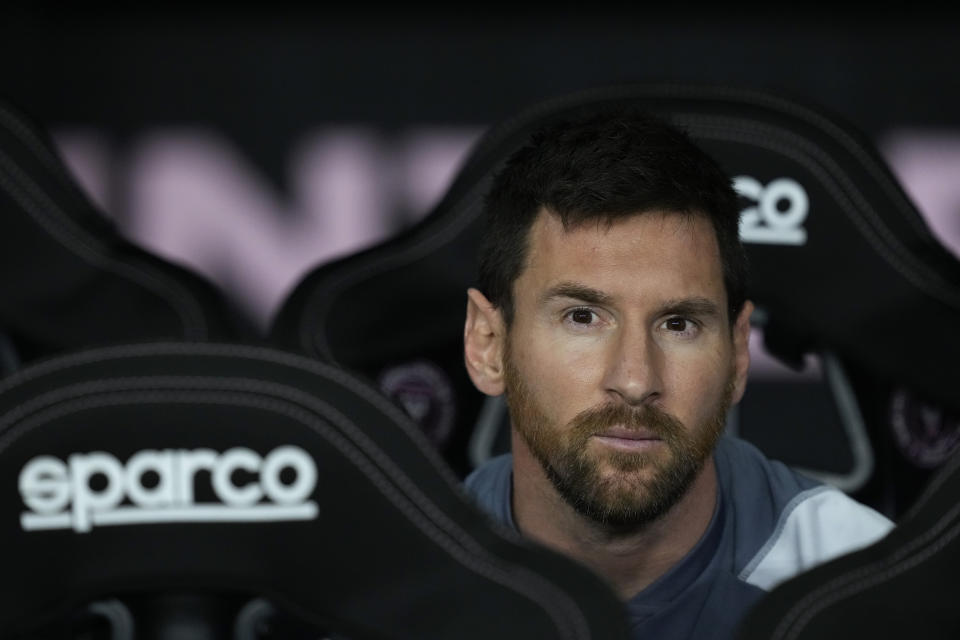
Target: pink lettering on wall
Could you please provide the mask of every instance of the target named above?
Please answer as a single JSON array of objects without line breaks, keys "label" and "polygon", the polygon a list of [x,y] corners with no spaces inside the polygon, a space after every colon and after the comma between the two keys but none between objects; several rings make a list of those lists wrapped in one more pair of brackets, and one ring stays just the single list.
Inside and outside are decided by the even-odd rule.
[{"label": "pink lettering on wall", "polygon": [[[111,149],[104,134],[89,130],[58,131],[54,137],[80,183],[131,239],[166,259],[188,266],[214,281],[264,328],[292,286],[312,267],[383,240],[425,215],[445,190],[482,128],[421,127],[387,137],[372,127],[330,126],[306,133],[289,153],[286,192],[265,178],[230,140],[207,129],[154,129],[137,138],[129,148]],[[960,257],[960,132],[903,130],[884,136],[879,147],[936,236]],[[811,357],[804,372],[793,372],[764,351],[759,331],[755,331],[750,344],[753,356],[752,375],[771,378],[818,378],[821,374],[819,363]]]},{"label": "pink lettering on wall", "polygon": [[[229,140],[207,129],[157,129],[142,135],[128,150],[111,150],[102,138],[87,132],[61,132],[56,136],[65,159],[81,184],[132,240],[162,257],[203,273],[231,296],[264,328],[291,287],[312,267],[379,242],[424,215],[443,192],[480,129],[423,128],[387,139],[370,127],[329,127],[307,133],[291,152],[288,163],[289,184],[285,194],[261,174]],[[120,204],[109,197],[115,193],[124,194]]]},{"label": "pink lettering on wall", "polygon": [[933,234],[956,255],[960,257],[960,176],[960,130],[896,130],[881,138],[879,145],[891,168],[928,223]]}]

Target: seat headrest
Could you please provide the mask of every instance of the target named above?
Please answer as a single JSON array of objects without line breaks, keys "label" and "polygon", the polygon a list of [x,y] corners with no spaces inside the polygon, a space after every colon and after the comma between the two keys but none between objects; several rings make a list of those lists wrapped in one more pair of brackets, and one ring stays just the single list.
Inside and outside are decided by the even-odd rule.
[{"label": "seat headrest", "polygon": [[242,345],[170,343],[128,345],[74,352],[33,364],[0,383],[0,533],[6,553],[0,609],[0,636],[14,635],[90,601],[148,593],[199,591],[258,595],[315,624],[357,638],[627,638],[621,608],[611,590],[592,573],[557,554],[521,541],[519,535],[496,528],[463,494],[457,479],[408,418],[370,385],[343,370],[283,351]]},{"label": "seat headrest", "polygon": [[185,267],[156,256],[125,238],[111,221],[83,192],[66,166],[46,129],[10,100],[0,99],[0,306],[0,331],[8,335],[23,361],[81,347],[150,339],[235,340],[255,337],[251,325],[214,284]]}]

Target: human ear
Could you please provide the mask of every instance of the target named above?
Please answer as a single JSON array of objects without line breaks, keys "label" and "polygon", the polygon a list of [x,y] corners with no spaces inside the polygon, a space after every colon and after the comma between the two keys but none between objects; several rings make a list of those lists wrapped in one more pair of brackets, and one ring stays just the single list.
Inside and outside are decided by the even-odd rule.
[{"label": "human ear", "polygon": [[747,300],[737,317],[733,329],[734,371],[734,388],[731,403],[735,404],[740,401],[744,393],[747,379],[750,360],[749,341],[751,331],[750,318],[754,308],[753,302]]},{"label": "human ear", "polygon": [[505,338],[504,324],[501,312],[477,289],[471,287],[467,292],[468,299],[464,335],[464,354],[466,369],[473,383],[479,391],[487,395],[496,396],[504,393],[503,366],[503,350]]}]

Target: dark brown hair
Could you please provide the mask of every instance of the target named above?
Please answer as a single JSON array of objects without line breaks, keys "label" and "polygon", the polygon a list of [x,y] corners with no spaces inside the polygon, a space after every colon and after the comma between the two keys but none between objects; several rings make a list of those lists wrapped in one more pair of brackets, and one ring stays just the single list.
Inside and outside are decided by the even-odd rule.
[{"label": "dark brown hair", "polygon": [[527,144],[513,153],[495,177],[484,203],[485,229],[480,251],[479,287],[494,305],[500,308],[509,326],[514,314],[512,287],[525,265],[529,231],[541,210],[557,216],[568,230],[595,220],[611,223],[617,219],[656,210],[706,216],[711,222],[718,240],[731,325],[746,300],[747,258],[739,237],[739,202],[730,180],[714,159],[693,142],[685,132],[658,117],[640,110],[629,109],[599,112],[549,123],[531,135]]}]

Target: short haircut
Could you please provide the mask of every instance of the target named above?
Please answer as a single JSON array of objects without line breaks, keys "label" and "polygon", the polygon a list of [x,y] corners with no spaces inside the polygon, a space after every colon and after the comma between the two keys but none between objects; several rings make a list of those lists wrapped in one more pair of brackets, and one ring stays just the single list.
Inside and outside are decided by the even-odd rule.
[{"label": "short haircut", "polygon": [[634,108],[590,112],[548,123],[533,133],[526,144],[512,154],[495,176],[484,202],[484,236],[481,242],[478,287],[502,313],[509,327],[514,316],[513,285],[525,266],[530,230],[541,209],[559,217],[566,230],[594,221],[610,222],[646,212],[661,211],[704,216],[711,221],[718,242],[731,327],[746,300],[747,258],[739,237],[740,202],[729,178],[714,159],[692,141],[687,133],[656,115]]}]

